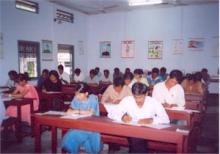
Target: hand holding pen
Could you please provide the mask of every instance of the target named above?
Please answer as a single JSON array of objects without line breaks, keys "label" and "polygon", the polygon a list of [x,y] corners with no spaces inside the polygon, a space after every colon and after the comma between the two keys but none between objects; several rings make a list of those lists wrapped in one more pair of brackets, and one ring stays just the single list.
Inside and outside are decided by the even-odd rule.
[{"label": "hand holding pen", "polygon": [[126,123],[128,123],[132,121],[132,117],[126,112],[122,117],[121,120]]}]

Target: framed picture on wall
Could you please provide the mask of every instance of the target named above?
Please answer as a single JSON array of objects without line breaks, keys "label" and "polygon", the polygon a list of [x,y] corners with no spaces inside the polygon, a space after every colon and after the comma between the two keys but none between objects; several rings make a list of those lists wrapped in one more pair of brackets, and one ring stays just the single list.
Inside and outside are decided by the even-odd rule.
[{"label": "framed picture on wall", "polygon": [[42,40],[42,55],[41,56],[43,61],[52,61],[53,59],[53,46],[52,41],[48,40]]},{"label": "framed picture on wall", "polygon": [[187,44],[189,50],[192,51],[203,51],[204,49],[205,43],[205,39],[203,38],[189,38],[188,42],[188,46]]},{"label": "framed picture on wall", "polygon": [[163,41],[155,40],[157,41],[148,41],[148,59],[162,59],[163,45]]},{"label": "framed picture on wall", "polygon": [[173,54],[182,54],[184,49],[184,40],[182,39],[174,39],[172,40],[173,50]]},{"label": "framed picture on wall", "polygon": [[135,50],[134,52],[135,48],[135,41],[131,40],[125,40],[127,41],[122,41],[121,46],[122,46],[121,49],[122,50],[121,53],[122,58],[133,58],[134,56],[134,54]]},{"label": "framed picture on wall", "polygon": [[100,45],[100,57],[103,58],[110,58],[111,56],[111,41],[101,41],[99,45]]}]

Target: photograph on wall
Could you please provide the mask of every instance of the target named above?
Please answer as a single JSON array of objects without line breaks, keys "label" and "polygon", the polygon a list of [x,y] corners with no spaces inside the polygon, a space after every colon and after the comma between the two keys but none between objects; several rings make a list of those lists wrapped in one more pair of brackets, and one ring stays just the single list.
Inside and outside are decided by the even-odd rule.
[{"label": "photograph on wall", "polygon": [[42,55],[41,56],[43,61],[52,61],[53,59],[53,51],[52,48],[53,50],[52,41],[48,40],[42,40]]},{"label": "photograph on wall", "polygon": [[78,41],[78,45],[79,55],[84,55],[84,42],[82,41]]},{"label": "photograph on wall", "polygon": [[135,48],[135,41],[131,40],[125,40],[127,41],[122,41],[122,48],[121,55],[122,53],[122,58],[133,58],[134,56],[134,54],[135,50],[134,52]]},{"label": "photograph on wall", "polygon": [[213,36],[210,41],[211,45],[212,57],[219,57],[219,36]]},{"label": "photograph on wall", "polygon": [[3,33],[0,32],[0,59],[3,59]]},{"label": "photograph on wall", "polygon": [[188,49],[191,51],[203,51],[204,49],[205,43],[205,39],[203,38],[189,38],[188,45]]},{"label": "photograph on wall", "polygon": [[100,57],[103,58],[110,58],[111,56],[111,41],[101,41],[100,44]]},{"label": "photograph on wall", "polygon": [[172,44],[173,42],[173,54],[182,54],[184,49],[184,40],[182,39],[173,39]]},{"label": "photograph on wall", "polygon": [[148,41],[148,59],[162,59],[163,45],[163,41]]}]

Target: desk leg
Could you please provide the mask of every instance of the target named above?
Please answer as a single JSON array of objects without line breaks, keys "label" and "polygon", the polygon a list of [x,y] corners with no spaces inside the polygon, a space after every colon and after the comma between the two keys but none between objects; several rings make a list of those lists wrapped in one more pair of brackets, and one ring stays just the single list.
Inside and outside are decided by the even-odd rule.
[{"label": "desk leg", "polygon": [[36,122],[36,119],[35,121],[35,125],[34,129],[35,135],[35,153],[41,153],[41,125],[40,124]]},{"label": "desk leg", "polygon": [[18,123],[18,127],[17,128],[19,133],[18,136],[18,141],[21,142],[22,142],[22,128],[21,130],[22,126],[21,115],[21,105],[18,105],[17,108],[17,113]]},{"label": "desk leg", "polygon": [[52,152],[52,153],[56,153],[57,151],[57,128],[56,127],[52,127],[51,129],[52,133],[52,150],[51,148]]},{"label": "desk leg", "polygon": [[184,153],[185,142],[183,141],[185,141],[185,137],[181,137],[178,142],[177,145],[177,153],[179,154]]}]

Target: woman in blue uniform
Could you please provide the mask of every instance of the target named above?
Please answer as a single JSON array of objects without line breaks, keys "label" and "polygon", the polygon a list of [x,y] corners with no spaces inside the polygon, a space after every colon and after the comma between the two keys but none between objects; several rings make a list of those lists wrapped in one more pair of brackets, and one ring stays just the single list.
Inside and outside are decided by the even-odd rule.
[{"label": "woman in blue uniform", "polygon": [[[85,151],[88,153],[99,153],[101,149],[101,138],[99,133],[74,129],[72,129],[67,132],[63,138],[62,144],[62,148],[66,150],[67,152],[72,153],[78,153],[80,149],[80,147],[84,147]],[[75,96],[71,103],[70,109],[67,110],[67,114],[87,114],[99,116],[99,104],[97,96],[93,95],[89,95],[89,89],[87,85],[83,83],[77,84]]]}]

